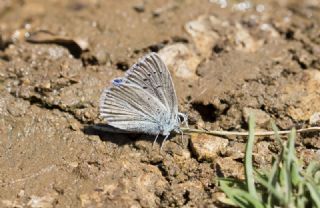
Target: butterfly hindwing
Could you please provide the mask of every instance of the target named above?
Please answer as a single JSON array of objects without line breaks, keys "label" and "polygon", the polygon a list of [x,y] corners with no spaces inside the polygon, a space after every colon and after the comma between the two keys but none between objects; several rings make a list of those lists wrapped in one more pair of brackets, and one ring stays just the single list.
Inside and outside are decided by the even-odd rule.
[{"label": "butterfly hindwing", "polygon": [[100,114],[108,123],[110,125],[120,129],[123,129],[130,132],[141,132],[151,134],[156,134],[160,133],[160,128],[159,124],[160,116],[165,114],[165,106],[158,101],[154,96],[147,92],[141,89],[139,86],[123,82],[122,84],[113,85],[105,90],[104,91],[101,97],[100,106]]}]

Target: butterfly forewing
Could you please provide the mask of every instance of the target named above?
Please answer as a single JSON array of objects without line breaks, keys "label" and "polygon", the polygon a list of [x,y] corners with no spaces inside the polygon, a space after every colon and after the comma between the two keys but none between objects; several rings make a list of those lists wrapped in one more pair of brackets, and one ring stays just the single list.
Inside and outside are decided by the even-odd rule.
[{"label": "butterfly forewing", "polygon": [[178,112],[178,108],[177,99],[172,80],[170,73],[166,66],[160,58],[156,53],[152,53],[140,59],[140,60],[128,70],[127,75],[128,80],[137,85],[142,86],[145,90],[149,92],[160,100],[166,107],[170,114],[175,116]]}]

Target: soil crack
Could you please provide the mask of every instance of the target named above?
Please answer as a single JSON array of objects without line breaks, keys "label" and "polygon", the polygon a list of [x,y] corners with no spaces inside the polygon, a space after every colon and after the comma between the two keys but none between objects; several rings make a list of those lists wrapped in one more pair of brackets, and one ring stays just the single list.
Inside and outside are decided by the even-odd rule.
[{"label": "soil crack", "polygon": [[33,95],[29,97],[21,96],[17,96],[13,93],[11,93],[12,96],[16,98],[20,98],[27,101],[32,105],[36,105],[42,108],[50,110],[54,110],[55,109],[61,111],[59,112],[64,112],[69,114],[82,124],[91,124],[94,122],[90,120],[89,121],[82,119],[84,118],[80,115],[77,115],[74,110],[75,109],[79,109],[83,108],[83,107],[75,105],[76,106],[68,107],[63,107],[57,104],[49,103],[40,98],[35,95]]}]

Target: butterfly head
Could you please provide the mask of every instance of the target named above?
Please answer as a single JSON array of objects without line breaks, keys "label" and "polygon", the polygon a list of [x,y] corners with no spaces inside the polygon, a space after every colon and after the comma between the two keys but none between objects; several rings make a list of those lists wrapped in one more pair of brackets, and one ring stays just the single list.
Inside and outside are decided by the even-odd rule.
[{"label": "butterfly head", "polygon": [[180,113],[179,111],[177,118],[179,123],[179,127],[181,124],[186,124],[188,127],[188,115],[183,113]]},{"label": "butterfly head", "polygon": [[188,127],[188,116],[186,114],[182,113],[179,112],[177,116],[176,117],[174,125],[173,123],[173,128],[172,130],[177,133],[181,133],[180,127],[183,123],[184,124]]}]

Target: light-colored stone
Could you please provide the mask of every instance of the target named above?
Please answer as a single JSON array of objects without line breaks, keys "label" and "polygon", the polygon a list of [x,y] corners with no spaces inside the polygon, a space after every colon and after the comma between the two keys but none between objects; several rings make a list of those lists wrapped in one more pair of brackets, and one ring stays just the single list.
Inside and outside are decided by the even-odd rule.
[{"label": "light-colored stone", "polygon": [[7,200],[2,200],[0,205],[7,208],[21,208],[25,207],[25,205],[19,202],[14,200],[15,201]]},{"label": "light-colored stone", "polygon": [[320,112],[320,98],[319,94],[320,84],[320,70],[313,70],[311,69],[304,71],[303,79],[293,83],[286,86],[283,93],[287,97],[294,98],[295,100],[294,105],[288,106],[287,112],[291,118],[297,121],[310,121],[311,116],[315,114],[316,112]]},{"label": "light-colored stone", "polygon": [[220,23],[222,22],[213,16],[200,16],[195,20],[188,22],[185,26],[185,30],[190,34],[197,49],[200,53],[201,53],[202,57],[206,58],[210,56],[212,52],[212,49],[214,45],[217,41],[219,37],[218,33],[216,32],[212,29],[214,23],[215,24],[222,24]]},{"label": "light-colored stone", "polygon": [[312,147],[316,149],[320,149],[320,137],[310,137],[312,138],[307,138],[303,139],[303,143],[305,146]]},{"label": "light-colored stone", "polygon": [[215,160],[219,155],[220,153],[228,144],[229,143],[227,139],[220,137],[203,134],[193,134],[191,137],[191,145],[193,153],[195,154],[198,160],[202,160],[211,161]]},{"label": "light-colored stone", "polygon": [[272,153],[269,149],[270,142],[268,141],[261,141],[257,143],[256,143],[254,147],[253,158],[254,156],[254,161],[260,168],[264,169],[268,167],[272,162]]},{"label": "light-colored stone", "polygon": [[311,125],[320,125],[320,112],[317,112],[315,113],[310,116],[309,123]]},{"label": "light-colored stone", "polygon": [[268,126],[271,119],[271,117],[265,112],[259,109],[249,108],[250,107],[247,107],[243,108],[243,117],[247,122],[250,115],[250,114],[254,115],[257,127],[266,127]]},{"label": "light-colored stone", "polygon": [[224,157],[229,157],[235,160],[239,160],[244,158],[245,154],[244,155],[245,149],[245,143],[236,142],[231,145],[229,145],[221,152]]},{"label": "light-colored stone", "polygon": [[254,52],[262,46],[263,42],[258,40],[255,40],[250,34],[241,24],[237,23],[236,25],[235,38],[234,36],[236,47],[236,49],[241,51],[248,52]]},{"label": "light-colored stone", "polygon": [[196,71],[197,67],[200,63],[200,58],[185,44],[180,43],[176,43],[165,47],[159,51],[159,55],[161,58],[172,72],[178,77],[188,79],[192,78],[196,78]]},{"label": "light-colored stone", "polygon": [[33,208],[49,208],[54,207],[57,201],[56,200],[54,197],[48,195],[40,197],[41,196],[36,196],[32,195],[30,200],[28,201],[27,206]]},{"label": "light-colored stone", "polygon": [[242,180],[244,180],[245,176],[244,175],[244,164],[236,161],[231,158],[227,157],[228,158],[218,158],[215,163],[217,171],[223,174],[223,177],[227,177],[225,178],[231,177]]}]

